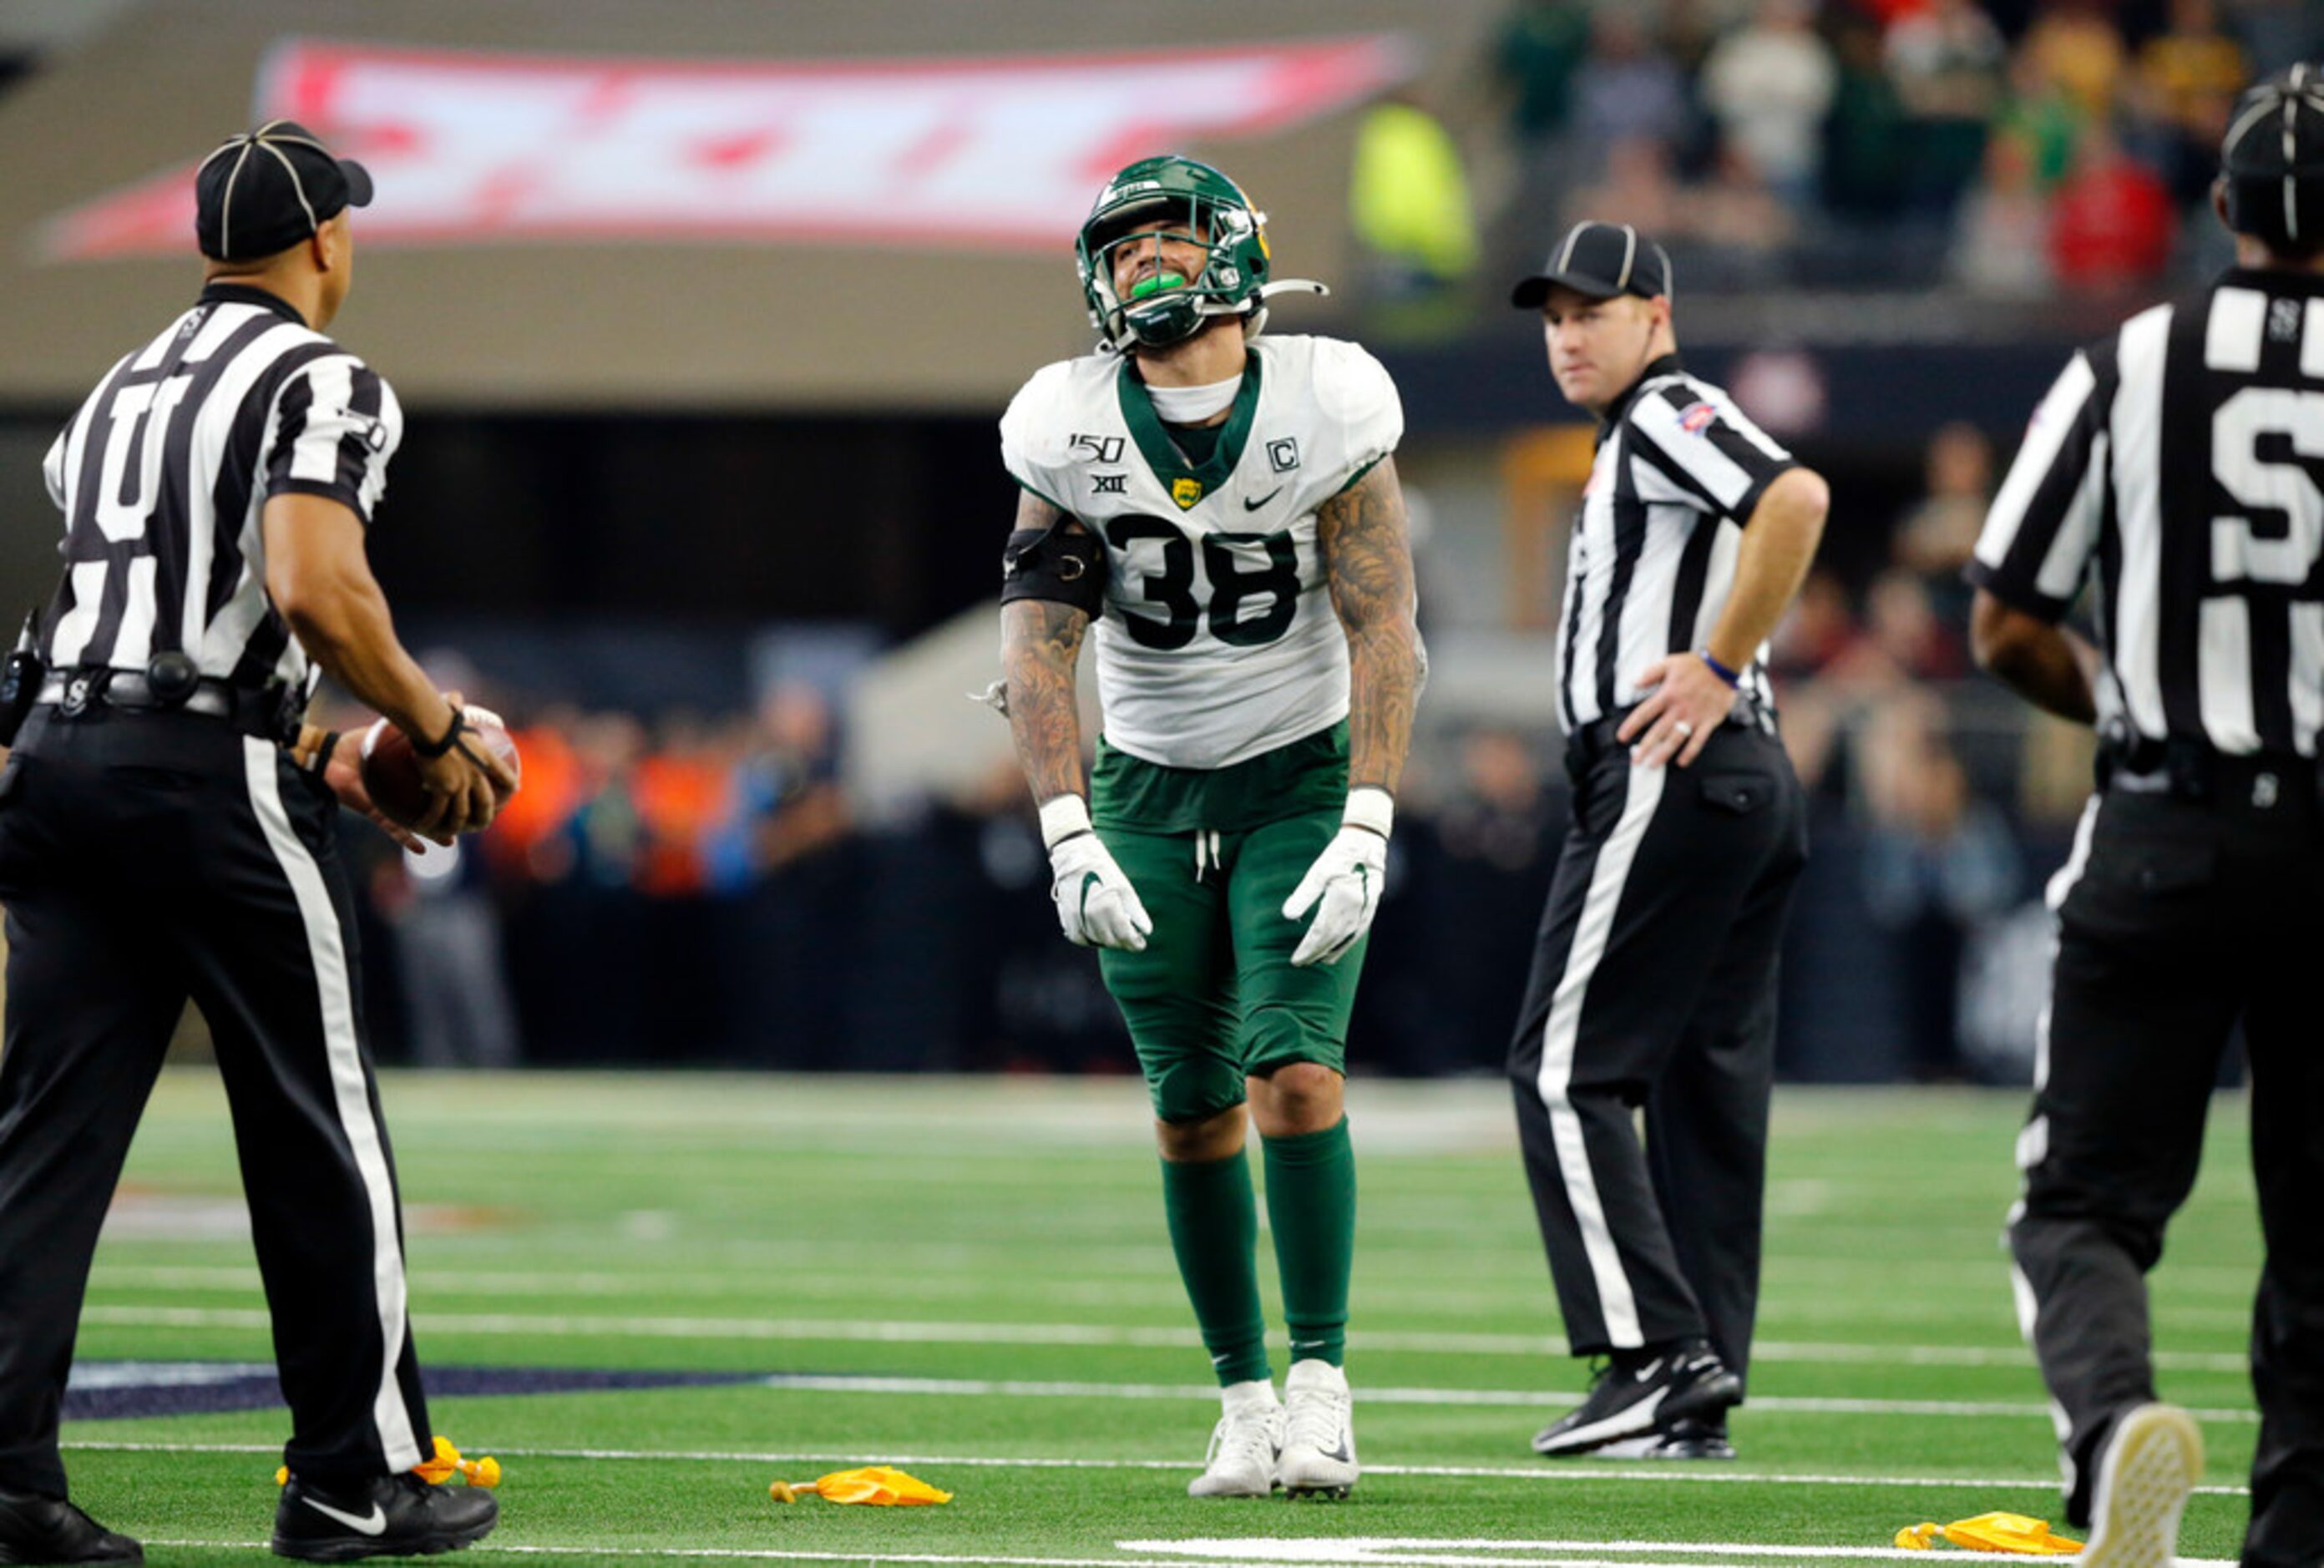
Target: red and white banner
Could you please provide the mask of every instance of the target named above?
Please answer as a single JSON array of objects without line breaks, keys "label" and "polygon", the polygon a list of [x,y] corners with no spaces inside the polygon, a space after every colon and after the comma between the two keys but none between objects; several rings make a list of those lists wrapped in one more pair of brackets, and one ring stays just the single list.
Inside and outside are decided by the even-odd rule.
[{"label": "red and white banner", "polygon": [[[255,117],[297,119],[373,171],[378,198],[359,217],[362,244],[447,244],[506,241],[695,238],[883,244],[929,247],[1049,248],[1072,234],[1106,176],[1131,159],[1205,140],[1271,133],[1352,106],[1406,74],[1407,51],[1390,34],[1325,41],[1111,54],[882,62],[723,63],[412,51],[300,41],[276,47],[262,67]],[[42,247],[54,260],[183,252],[192,239],[192,163],[52,219]]]}]

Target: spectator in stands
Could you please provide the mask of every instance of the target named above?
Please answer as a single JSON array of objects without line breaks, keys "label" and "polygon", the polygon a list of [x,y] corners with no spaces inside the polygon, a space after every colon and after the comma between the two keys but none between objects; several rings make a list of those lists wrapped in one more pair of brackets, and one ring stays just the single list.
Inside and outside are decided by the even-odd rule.
[{"label": "spectator in stands", "polygon": [[1676,64],[1656,43],[1632,6],[1606,5],[1594,12],[1591,52],[1577,76],[1572,136],[1567,148],[1575,177],[1595,178],[1612,146],[1627,138],[1644,136],[1674,146],[1683,138],[1689,122],[1685,87]]},{"label": "spectator in stands", "polygon": [[1876,706],[1866,722],[1858,753],[1858,771],[1869,820],[1861,863],[1862,893],[1873,921],[1888,934],[1913,1075],[1923,1081],[1959,1075],[1958,999],[1961,956],[1969,933],[1981,922],[2007,913],[2015,904],[2024,871],[2008,825],[1990,804],[1975,798],[1946,733],[1947,719],[1941,703],[1917,689]]},{"label": "spectator in stands", "polygon": [[1844,10],[1832,19],[1837,71],[1831,110],[1823,125],[1821,198],[1834,217],[1868,223],[1891,219],[1901,209],[1909,192],[1913,128],[1905,104],[1884,60],[1881,32],[1870,18]]},{"label": "spectator in stands", "polygon": [[[1368,291],[1377,303],[1401,309],[1388,325],[1401,333],[1457,327],[1458,316],[1444,309],[1459,303],[1460,287],[1476,267],[1480,245],[1462,153],[1444,125],[1410,94],[1397,94],[1367,110],[1358,126],[1349,185],[1351,233],[1365,254]],[[1434,309],[1439,315],[1415,317],[1415,311]]]},{"label": "spectator in stands", "polygon": [[2042,58],[2022,48],[2010,58],[2008,92],[1993,132],[2017,139],[2030,157],[2030,171],[2035,188],[2047,194],[2070,173],[2089,115],[2077,100],[2046,69]]},{"label": "spectator in stands", "polygon": [[2179,127],[2190,136],[2216,143],[2225,126],[2227,111],[2253,73],[2243,46],[2222,26],[2214,0],[2172,0],[2168,28],[2146,41],[2139,54],[2137,79],[2147,112]]},{"label": "spectator in stands", "polygon": [[2035,299],[2049,293],[2053,284],[2049,251],[2049,215],[2036,180],[2034,157],[2025,137],[2011,129],[1995,134],[1986,147],[1984,180],[1963,205],[1947,264],[1948,275],[1975,294],[1994,299]]},{"label": "spectator in stands", "polygon": [[1793,210],[1759,174],[1754,164],[1731,144],[1722,148],[1714,161],[1710,180],[1686,196],[1683,221],[1672,232],[1687,236],[1694,248],[1696,267],[1729,285],[1751,286],[1779,281],[1781,253],[1790,244],[1797,229]]},{"label": "spectator in stands", "polygon": [[504,1069],[520,1065],[521,1050],[515,1008],[509,986],[500,911],[487,886],[484,856],[471,841],[383,860],[371,883],[374,905],[390,931],[413,1060],[420,1066]]},{"label": "spectator in stands", "polygon": [[645,728],[627,715],[604,714],[584,719],[574,735],[579,778],[576,808],[564,828],[572,875],[588,884],[604,888],[630,887],[644,855],[644,832],[632,794],[636,770],[647,749]]},{"label": "spectator in stands", "polygon": [[2108,125],[2098,124],[2086,131],[2073,172],[2057,192],[2052,208],[2049,253],[2053,272],[2061,285],[2079,291],[2120,290],[2148,283],[2158,276],[2167,262],[2177,227],[2177,215],[2167,189],[2153,171],[2126,153]]},{"label": "spectator in stands", "polygon": [[1762,0],[1753,23],[1720,39],[1704,62],[1702,84],[1703,101],[1744,168],[1793,208],[1806,206],[1814,196],[1821,153],[1821,128],[1833,100],[1839,72],[1831,50],[1814,30],[1812,0]]},{"label": "spectator in stands", "polygon": [[1989,127],[2002,103],[2007,57],[2006,42],[1986,12],[1972,0],[1929,0],[1925,5],[1899,16],[1888,29],[1884,50],[1885,65],[1910,121],[1912,150],[1909,185],[1915,205],[1949,213],[1978,174]]},{"label": "spectator in stands", "polygon": [[2131,97],[2144,121],[2135,143],[2144,159],[2155,166],[2181,208],[2206,202],[2234,98],[2252,75],[2243,47],[2221,26],[2213,0],[2172,0],[2169,27],[2146,42],[2140,51]]},{"label": "spectator in stands", "polygon": [[2020,42],[2021,52],[2042,79],[2060,89],[2086,119],[2099,120],[2112,114],[2126,62],[2124,39],[2103,0],[2048,0]]},{"label": "spectator in stands", "polygon": [[1565,127],[1571,111],[1575,75],[1592,47],[1591,7],[1582,0],[1520,0],[1506,20],[1495,51],[1496,73],[1511,96],[1508,124],[1520,149],[1545,150]]},{"label": "spectator in stands", "polygon": [[837,761],[831,710],[818,688],[793,681],[775,687],[761,704],[755,724],[746,730],[705,839],[712,886],[719,891],[737,892],[839,840],[851,826],[845,801],[836,778]]},{"label": "spectator in stands", "polygon": [[1592,219],[1629,225],[1644,233],[1675,235],[1683,226],[1681,217],[1687,198],[1673,174],[1669,144],[1651,135],[1637,135],[1620,138],[1609,151],[1602,181],[1575,188],[1564,204],[1565,223]]},{"label": "spectator in stands", "polygon": [[1990,442],[1976,426],[1956,421],[1940,428],[1932,437],[1925,458],[1926,494],[1902,516],[1895,532],[1894,549],[1895,563],[1917,576],[1932,600],[1939,620],[1950,626],[1966,625],[1969,591],[1961,575],[1970,558],[1990,499],[1993,457]]},{"label": "spectator in stands", "polygon": [[632,779],[632,794],[642,833],[641,851],[635,875],[639,890],[657,897],[682,897],[702,893],[706,888],[706,848],[719,807],[727,794],[726,770],[712,733],[696,715],[680,711],[663,719],[657,745],[638,760]]}]

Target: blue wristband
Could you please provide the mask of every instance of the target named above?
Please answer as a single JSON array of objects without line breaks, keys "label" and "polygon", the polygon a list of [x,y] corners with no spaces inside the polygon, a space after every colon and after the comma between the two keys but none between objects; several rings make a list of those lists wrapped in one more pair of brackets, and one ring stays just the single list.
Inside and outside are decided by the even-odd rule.
[{"label": "blue wristband", "polygon": [[1706,646],[1696,650],[1696,655],[1712,673],[1731,688],[1739,689],[1741,676],[1740,672],[1729,669],[1714,657]]}]

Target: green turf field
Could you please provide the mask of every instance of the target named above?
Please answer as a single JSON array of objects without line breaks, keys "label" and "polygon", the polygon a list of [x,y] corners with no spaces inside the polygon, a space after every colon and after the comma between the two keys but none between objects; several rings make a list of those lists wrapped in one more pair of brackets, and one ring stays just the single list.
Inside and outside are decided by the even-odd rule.
[{"label": "green turf field", "polygon": [[[744,1077],[402,1075],[383,1088],[410,1208],[413,1318],[427,1366],[739,1370],[792,1378],[701,1388],[437,1400],[438,1431],[504,1463],[503,1526],[475,1553],[597,1561],[730,1556],[942,1563],[1733,1563],[1878,1562],[1899,1527],[2006,1508],[2055,1517],[2054,1454],[2040,1384],[2017,1341],[1997,1231],[2013,1190],[2018,1093],[1785,1092],[1779,1099],[1760,1349],[1731,1466],[1537,1461],[1527,1439],[1580,1391],[1582,1372],[1564,1356],[1500,1085],[1358,1083],[1350,1093],[1363,1184],[1351,1364],[1366,1480],[1345,1505],[1188,1500],[1215,1407],[1165,1242],[1141,1088],[1133,1083]],[[146,1119],[97,1268],[79,1351],[86,1360],[266,1360],[269,1342],[216,1076],[200,1068],[167,1075]],[[2190,1507],[2181,1550],[2191,1559],[2234,1558],[2255,1428],[2242,1354],[2258,1249],[2239,1100],[2220,1101],[2206,1174],[2154,1282],[2163,1389],[2202,1418],[2213,1483]],[[267,1533],[286,1416],[281,1411],[71,1423],[65,1432],[77,1498],[162,1562],[247,1562]],[[771,1503],[767,1482],[885,1461],[957,1493],[949,1507],[897,1510]]]}]

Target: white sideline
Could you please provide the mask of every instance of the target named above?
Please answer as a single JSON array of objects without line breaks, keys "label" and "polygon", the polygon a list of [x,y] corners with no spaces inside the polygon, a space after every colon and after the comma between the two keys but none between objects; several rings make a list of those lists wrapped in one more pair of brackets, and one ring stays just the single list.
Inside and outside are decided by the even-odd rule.
[{"label": "white sideline", "polygon": [[[822,1342],[1200,1349],[1200,1335],[1193,1327],[949,1321],[430,1313],[423,1320],[438,1332]],[[1955,1368],[2032,1368],[2030,1353],[2022,1346],[1895,1345],[1774,1341],[1755,1345],[1754,1359],[1773,1363],[1896,1364]],[[1565,1344],[1558,1335],[1358,1330],[1349,1335],[1351,1349],[1398,1353],[1535,1356],[1565,1360]],[[267,1327],[268,1320],[260,1309],[144,1306],[113,1303],[87,1308],[87,1320],[120,1326]],[[2245,1374],[2249,1360],[2241,1353],[2160,1351],[2153,1358],[2159,1370]]]},{"label": "white sideline", "polygon": [[[1738,1471],[1720,1467],[1628,1463],[1609,1466],[1563,1462],[1507,1467],[1366,1463],[1367,1474],[1435,1478],[1514,1480],[1542,1482],[1595,1481],[1794,1485],[1930,1490],[2026,1490],[2055,1493],[2060,1483],[2055,1474],[2034,1478],[1954,1478]],[[862,1463],[863,1453],[851,1451],[677,1451],[509,1446],[484,1443],[471,1447],[512,1457],[625,1462]],[[1185,1460],[1001,1456],[890,1453],[882,1450],[878,1462],[904,1466],[1001,1469],[1137,1470],[1182,1471],[1191,1467]],[[97,1452],[277,1454],[280,1444],[92,1440],[64,1443],[66,1449]],[[2248,1489],[2236,1485],[2202,1485],[2193,1489],[2198,1495],[2245,1496]]]}]

